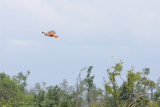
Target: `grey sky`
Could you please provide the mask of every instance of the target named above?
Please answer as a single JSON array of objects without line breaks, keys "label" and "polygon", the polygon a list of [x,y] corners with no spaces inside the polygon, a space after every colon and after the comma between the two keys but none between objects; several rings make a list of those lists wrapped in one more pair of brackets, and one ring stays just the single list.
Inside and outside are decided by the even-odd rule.
[{"label": "grey sky", "polygon": [[[31,74],[29,78],[29,84],[33,85],[34,83],[44,81],[51,85],[59,84],[63,79],[67,79],[72,84],[74,84],[77,75],[82,67],[93,65],[93,74],[96,76],[95,81],[98,86],[102,86],[102,77],[106,75],[106,69],[114,64],[120,59],[124,62],[124,71],[131,69],[131,66],[134,65],[135,71],[139,71],[145,67],[149,67],[151,70],[150,78],[156,81],[160,75],[159,71],[160,49],[159,50],[160,42],[160,6],[159,8],[160,1],[158,0],[150,1],[152,0],[122,0],[118,1],[108,0],[13,0],[0,0],[0,38],[0,71],[4,71],[10,75],[16,75],[19,71],[25,72],[26,70],[30,70]],[[45,37],[43,36],[42,31],[46,32],[53,29],[54,29],[59,37],[58,39]],[[114,60],[111,59],[112,55]]]}]

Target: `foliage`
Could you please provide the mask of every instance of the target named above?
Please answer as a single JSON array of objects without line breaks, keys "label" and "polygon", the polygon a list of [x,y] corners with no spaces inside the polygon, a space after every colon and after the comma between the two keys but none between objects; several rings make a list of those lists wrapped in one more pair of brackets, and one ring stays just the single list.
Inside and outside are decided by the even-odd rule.
[{"label": "foliage", "polygon": [[30,74],[30,71],[26,71],[28,72],[24,75],[22,72],[18,73],[18,75],[14,75],[13,78],[13,79],[17,84],[20,90],[24,93],[25,92],[25,88],[27,85],[27,81],[26,83],[27,78]]},{"label": "foliage", "polygon": [[91,76],[91,71],[93,67],[94,66],[90,66],[87,71],[87,74],[85,79],[84,79],[87,91],[87,96],[86,97],[88,105],[90,105],[91,101],[91,94],[92,96],[91,92],[93,88],[94,84],[93,83],[94,76]]},{"label": "foliage", "polygon": [[[46,86],[45,82],[40,83],[36,83],[34,87],[28,90],[26,89],[28,76],[30,75],[30,72],[28,71],[24,74],[21,72],[11,77],[3,72],[0,75],[0,107],[87,107],[85,106],[92,107],[148,107],[160,107],[160,79],[158,79],[157,83],[147,78],[150,73],[150,68],[145,68],[139,72],[135,72],[133,68],[127,71],[126,76],[126,80],[121,77],[121,74],[123,70],[123,62],[121,61],[113,66],[107,70],[107,78],[105,81],[104,88],[105,90],[96,87],[94,80],[95,76],[92,73],[93,66],[90,66],[81,70],[76,80],[75,86],[70,86],[65,78],[60,85],[50,86]],[[81,77],[81,72],[86,70],[88,72],[84,78]],[[122,84],[118,84],[120,79],[122,80]]]},{"label": "foliage", "polygon": [[114,66],[113,67],[112,66],[113,70],[112,72],[109,68],[107,71],[108,75],[109,75],[109,79],[108,82],[105,83],[105,90],[107,95],[108,93],[108,97],[110,95],[112,95],[113,99],[114,102],[112,106],[117,107],[118,107],[119,103],[119,99],[118,101],[119,95],[119,91],[118,86],[116,81],[116,77],[119,76],[120,76],[120,72],[121,72],[123,67],[122,66],[123,62],[120,62],[118,63]]}]

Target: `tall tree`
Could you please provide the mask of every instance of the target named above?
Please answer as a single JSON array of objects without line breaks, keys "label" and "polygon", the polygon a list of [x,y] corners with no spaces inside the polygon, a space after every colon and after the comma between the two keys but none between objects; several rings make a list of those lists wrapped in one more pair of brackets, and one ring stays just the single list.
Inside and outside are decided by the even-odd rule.
[{"label": "tall tree", "polygon": [[117,76],[120,76],[120,74],[122,70],[123,67],[122,66],[123,62],[121,62],[117,63],[115,66],[111,67],[114,69],[113,70],[112,72],[109,68],[107,71],[107,72],[109,76],[109,81],[107,82],[106,80],[105,87],[106,94],[111,94],[113,97],[113,105],[111,106],[118,107],[119,102],[118,97],[119,99],[119,91],[116,79]]},{"label": "tall tree", "polygon": [[33,88],[34,101],[36,101],[39,107],[43,107],[43,104],[42,103],[45,99],[45,92],[46,94],[45,87],[46,83],[44,82],[42,82],[42,87],[40,83],[36,83],[34,89]]},{"label": "tall tree", "polygon": [[68,88],[68,83],[66,79],[64,79],[60,86],[61,93],[60,91],[61,96],[61,100],[67,100]]},{"label": "tall tree", "polygon": [[88,68],[85,67],[82,69],[81,70],[78,76],[77,75],[76,84],[76,89],[75,93],[73,93],[75,97],[74,99],[76,107],[79,107],[83,105],[83,94],[85,90],[84,84],[85,86],[85,82],[81,77],[81,75],[82,71],[86,70]]},{"label": "tall tree", "polygon": [[30,70],[29,72],[28,70],[26,74],[24,74],[21,72],[20,72],[16,75],[13,76],[13,80],[15,81],[22,92],[25,93],[25,88],[27,85],[27,81],[26,83],[27,79],[27,78],[30,74]]},{"label": "tall tree", "polygon": [[15,82],[12,80],[11,80],[10,76],[9,76],[3,72],[4,73],[0,73],[0,98],[2,98],[7,100],[11,98],[13,98],[17,99],[19,97],[17,96],[21,94],[20,91],[17,86],[16,82]]},{"label": "tall tree", "polygon": [[47,102],[48,100],[47,104],[48,103],[47,105],[52,107],[53,106],[57,105],[58,107],[59,102],[59,98],[60,88],[57,84],[56,86],[50,86],[45,88],[47,89],[46,98],[44,99],[48,99]]},{"label": "tall tree", "polygon": [[93,66],[89,66],[89,69],[88,67],[86,78],[84,79],[86,83],[85,83],[87,90],[87,102],[89,106],[91,103],[91,98],[92,96],[91,95],[92,89],[94,85],[93,81],[94,77],[95,76],[91,76],[91,73]]}]

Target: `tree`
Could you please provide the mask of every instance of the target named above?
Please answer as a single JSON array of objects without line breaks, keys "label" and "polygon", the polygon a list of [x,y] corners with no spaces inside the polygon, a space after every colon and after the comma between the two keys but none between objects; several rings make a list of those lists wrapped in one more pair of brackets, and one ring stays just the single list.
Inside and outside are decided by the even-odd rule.
[{"label": "tree", "polygon": [[82,71],[86,70],[86,67],[85,67],[81,69],[78,76],[77,75],[76,83],[76,87],[75,85],[76,89],[75,92],[73,91],[74,102],[76,107],[78,107],[82,106],[84,102],[83,98],[83,94],[85,90],[85,86],[84,88],[85,83],[84,79],[81,78],[81,75]]},{"label": "tree", "polygon": [[68,90],[68,83],[66,79],[65,78],[61,84],[60,88],[61,100],[67,100]]},{"label": "tree", "polygon": [[[155,85],[153,84],[155,84],[152,80],[146,79],[148,78],[144,75],[148,75],[149,74],[149,70],[148,68],[144,70],[143,68],[143,72],[140,72],[134,73],[133,70],[134,69],[128,70],[126,86],[127,86],[127,90],[130,92],[129,95],[129,96],[126,102],[126,107],[130,107],[138,105],[144,106],[148,104],[149,100],[146,93],[147,93],[148,90],[153,88]],[[136,87],[137,88],[138,85],[138,91],[137,91]]]},{"label": "tree", "polygon": [[74,100],[73,95],[74,88],[72,86],[68,86],[68,83],[66,79],[64,79],[60,86],[60,90],[59,94],[60,98],[60,103],[59,101],[60,105],[63,104],[61,105],[66,104],[70,104],[67,106],[73,106],[74,105],[73,100]]},{"label": "tree", "polygon": [[[108,106],[120,107],[122,106],[127,107],[140,106],[144,106],[148,104],[149,102],[149,98],[147,92],[149,90],[151,90],[151,93],[153,92],[153,88],[155,87],[155,83],[151,80],[150,80],[145,76],[149,74],[149,68],[147,68],[143,69],[143,72],[140,72],[134,73],[134,69],[128,70],[127,75],[127,79],[125,82],[123,78],[123,83],[121,87],[119,88],[117,84],[116,77],[121,75],[122,67],[123,62],[120,62],[116,64],[116,65],[112,67],[113,69],[113,71],[112,72],[109,68],[107,71],[109,76],[109,81],[105,83],[106,94],[109,94],[107,95],[108,99]],[[152,99],[152,95],[154,94],[151,94],[151,100]],[[113,101],[113,105],[112,103],[111,98]]]},{"label": "tree", "polygon": [[16,75],[13,76],[13,80],[15,81],[22,92],[25,93],[25,88],[27,85],[27,81],[26,83],[27,79],[27,78],[30,74],[30,70],[29,72],[28,70],[26,74],[24,74],[21,72],[20,72]]},{"label": "tree", "polygon": [[44,90],[45,88],[46,83],[44,82],[42,82],[42,88],[40,83],[36,83],[35,86],[34,90],[33,88],[34,101],[37,102],[37,103],[39,107],[44,107],[42,106],[43,104],[42,103],[45,99],[45,95],[46,91]]},{"label": "tree", "polygon": [[45,89],[47,89],[46,98],[49,100],[54,101],[57,106],[59,103],[59,99],[60,87],[59,88],[57,84],[56,86],[52,87],[54,86],[50,86]]},{"label": "tree", "polygon": [[115,66],[111,67],[114,69],[113,70],[112,72],[109,68],[107,71],[107,72],[109,76],[109,81],[105,83],[105,88],[106,94],[111,94],[113,97],[113,102],[114,102],[112,106],[117,107],[118,107],[119,103],[119,99],[118,101],[119,95],[119,91],[118,86],[116,81],[116,77],[119,76],[120,76],[120,72],[121,72],[123,67],[122,66],[123,62],[121,62],[117,63]]},{"label": "tree", "polygon": [[12,98],[16,98],[14,99],[20,98],[20,95],[22,95],[20,92],[20,91],[17,86],[17,84],[12,80],[11,80],[10,76],[9,76],[3,72],[4,73],[0,73],[0,98],[2,98],[6,100],[8,100]]},{"label": "tree", "polygon": [[85,84],[87,89],[87,96],[86,97],[88,105],[92,104],[91,103],[91,98],[92,96],[91,95],[92,89],[94,85],[93,81],[94,77],[95,76],[91,76],[91,71],[93,67],[94,66],[89,66],[89,69],[88,67],[86,78],[83,80],[85,80]]}]

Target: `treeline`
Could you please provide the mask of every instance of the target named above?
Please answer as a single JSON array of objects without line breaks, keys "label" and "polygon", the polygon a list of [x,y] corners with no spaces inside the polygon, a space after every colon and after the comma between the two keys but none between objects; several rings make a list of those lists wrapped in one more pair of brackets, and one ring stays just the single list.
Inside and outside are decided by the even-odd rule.
[{"label": "treeline", "polygon": [[[78,75],[74,86],[69,86],[65,79],[60,85],[50,86],[46,86],[45,82],[40,83],[36,83],[34,87],[30,89],[27,89],[27,79],[30,74],[29,70],[25,74],[21,72],[11,77],[3,72],[0,75],[0,107],[160,107],[160,78],[156,83],[146,77],[150,72],[150,68],[145,68],[140,72],[135,72],[133,68],[127,71],[126,80],[121,77],[121,73],[123,69],[123,62],[118,62],[113,67],[106,69],[106,75],[104,81],[104,89],[97,88],[94,82],[95,76],[91,74],[93,67],[92,65],[87,68],[81,69],[87,71],[86,77],[82,78],[81,75],[81,71]],[[117,81],[121,81],[122,84],[120,85],[117,84]]]}]

